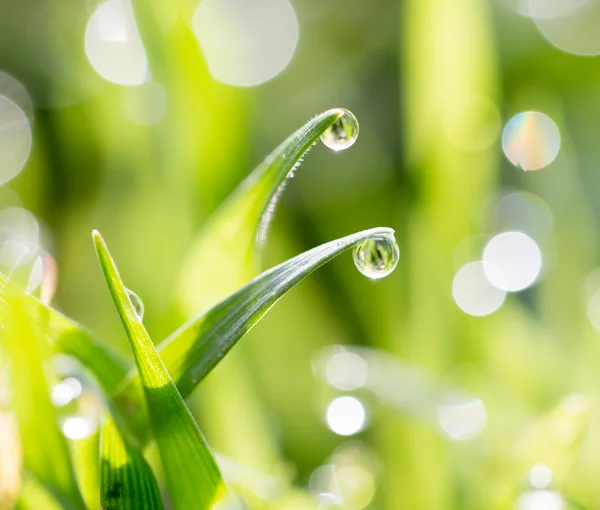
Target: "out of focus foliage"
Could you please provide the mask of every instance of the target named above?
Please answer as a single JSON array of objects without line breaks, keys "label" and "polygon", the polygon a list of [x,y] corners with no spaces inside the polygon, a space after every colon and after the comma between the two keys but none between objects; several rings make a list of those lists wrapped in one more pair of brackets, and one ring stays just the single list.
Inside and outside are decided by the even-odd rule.
[{"label": "out of focus foliage", "polygon": [[[128,344],[99,270],[88,234],[97,227],[107,239],[127,283],[145,302],[144,324],[153,340],[162,340],[185,321],[236,289],[230,275],[242,269],[219,264],[220,253],[195,241],[209,217],[253,167],[309,116],[335,105],[350,109],[360,121],[360,136],[352,149],[336,152],[317,145],[282,195],[263,253],[262,270],[334,238],[382,224],[394,228],[402,257],[393,276],[371,283],[357,271],[347,256],[340,257],[294,289],[240,342],[187,400],[226,477],[250,508],[268,508],[271,500],[286,508],[402,509],[559,509],[600,507],[600,421],[599,417],[600,257],[596,228],[600,211],[600,144],[599,0],[382,0],[358,1],[234,0],[7,2],[0,3],[0,272],[43,299],[59,284],[52,305],[110,342],[115,349],[130,357]],[[0,466],[0,508],[14,508],[49,508],[63,497],[97,509],[98,473],[85,468],[98,449],[99,398],[85,372],[69,358],[51,359],[33,340],[18,346],[0,338]],[[72,451],[49,473],[28,444],[19,445],[14,417],[36,414],[25,400],[15,410],[6,393],[32,398],[48,390],[27,384],[27,373],[6,376],[9,353],[16,353],[23,368],[46,373],[59,429],[35,422],[26,431],[59,452],[67,451],[60,430]],[[182,291],[191,281],[183,269],[199,245],[216,264],[205,269],[212,287],[191,306]],[[5,323],[24,331],[31,327],[18,303]],[[65,493],[48,495],[39,487],[53,477]],[[153,468],[160,463],[152,446],[145,454]],[[70,471],[77,473],[81,495],[71,486]],[[45,417],[55,412],[42,398]]]}]

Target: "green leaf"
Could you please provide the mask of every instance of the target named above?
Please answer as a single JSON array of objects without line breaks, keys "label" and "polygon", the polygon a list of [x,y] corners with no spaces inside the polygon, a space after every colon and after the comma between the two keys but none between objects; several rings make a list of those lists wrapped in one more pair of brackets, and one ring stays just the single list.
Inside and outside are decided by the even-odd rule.
[{"label": "green leaf", "polygon": [[29,302],[17,295],[9,295],[8,306],[2,311],[7,313],[2,318],[2,322],[5,326],[4,333],[9,365],[11,396],[11,406],[16,414],[23,452],[24,464],[31,473],[66,509],[84,509],[85,505],[76,484],[67,441],[61,432],[56,419],[55,410],[52,405],[44,371],[44,363],[47,359],[42,331],[46,328],[47,319],[34,307],[28,306]]},{"label": "green leaf", "polygon": [[104,419],[101,436],[100,502],[102,510],[159,510],[165,508],[161,496],[156,479],[149,466],[139,451],[126,444],[124,439],[108,412]]},{"label": "green leaf", "polygon": [[273,216],[277,200],[305,154],[327,129],[337,121],[344,112],[340,109],[332,109],[316,116],[288,138],[263,161],[238,187],[221,207],[209,220],[199,233],[189,252],[180,275],[178,294],[184,310],[190,314],[206,309],[233,292],[256,275],[257,267],[255,244],[265,241],[267,231]]},{"label": "green leaf", "polygon": [[143,387],[150,419],[159,450],[171,503],[175,509],[210,509],[221,496],[224,490],[224,484],[216,463],[194,419],[166,369],[128,296],[126,289],[104,241],[98,232],[94,232],[93,237],[97,253],[112,296],[128,336],[138,369]]},{"label": "green leaf", "polygon": [[18,510],[64,510],[65,507],[59,504],[55,498],[37,481],[31,475],[26,473],[24,477],[23,484],[16,508]]},{"label": "green leaf", "polygon": [[[376,234],[394,235],[391,228],[375,228],[350,235],[322,245],[297,256],[263,273],[248,284],[207,312],[191,320],[174,333],[159,346],[160,355],[182,396],[186,398],[199,383],[219,362],[241,337],[253,327],[282,296],[308,275],[340,254]],[[132,419],[134,414],[139,414],[144,410],[135,406],[135,395],[140,383],[138,375],[132,374],[129,382],[116,397],[115,401],[120,409]],[[132,424],[139,432],[144,423],[143,417],[139,416]]]},{"label": "green leaf", "polygon": [[55,353],[61,353],[70,355],[77,359],[89,370],[94,374],[101,387],[110,395],[115,392],[126,376],[129,370],[128,364],[106,345],[83,327],[55,310],[45,305],[33,296],[25,293],[0,273],[0,317],[9,316],[9,296],[19,296],[35,314],[46,318],[45,335]]},{"label": "green leaf", "polygon": [[[187,319],[213,306],[248,282],[259,273],[260,246],[264,241],[279,198],[302,158],[323,133],[335,123],[345,111],[334,109],[318,115],[289,137],[264,160],[236,189],[203,226],[184,260],[176,291],[181,311]],[[247,358],[242,348],[224,368],[214,383],[215,391],[209,386],[204,393],[207,399],[218,399],[224,408],[234,408],[246,425],[244,429],[219,427],[218,418],[211,413],[206,420],[206,427],[217,426],[221,432],[219,447],[248,460],[265,469],[283,470],[283,462],[278,452],[279,446],[258,401],[256,383],[246,375]]]}]

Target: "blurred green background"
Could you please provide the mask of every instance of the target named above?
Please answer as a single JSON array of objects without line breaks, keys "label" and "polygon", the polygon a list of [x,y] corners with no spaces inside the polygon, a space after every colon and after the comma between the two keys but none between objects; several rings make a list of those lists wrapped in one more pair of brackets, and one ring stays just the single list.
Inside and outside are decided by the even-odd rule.
[{"label": "blurred green background", "polygon": [[[0,1],[0,208],[23,207],[39,219],[42,243],[58,264],[58,292],[52,304],[129,355],[128,345],[98,267],[89,234],[94,227],[103,232],[128,283],[145,302],[144,323],[157,342],[196,312],[179,305],[180,272],[196,232],[239,182],[279,143],[315,113],[338,106],[350,109],[360,121],[360,137],[351,149],[337,153],[316,145],[280,201],[264,255],[264,269],[329,240],[373,226],[394,227],[402,256],[393,276],[372,283],[356,271],[349,255],[335,260],[287,295],[198,389],[190,401],[210,444],[238,468],[257,496],[267,499],[287,481],[311,490],[314,508],[381,509],[536,509],[600,508],[600,375],[600,285],[596,228],[600,205],[600,86],[599,0],[338,0],[318,1],[259,0],[143,1]],[[3,250],[0,271],[9,273],[16,264]],[[5,229],[0,240],[6,245],[11,230]]]}]

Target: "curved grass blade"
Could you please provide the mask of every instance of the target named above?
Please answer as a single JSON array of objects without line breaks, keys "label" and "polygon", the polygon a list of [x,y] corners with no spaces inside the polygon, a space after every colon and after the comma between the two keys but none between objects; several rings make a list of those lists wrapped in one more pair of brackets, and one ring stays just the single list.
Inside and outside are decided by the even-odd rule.
[{"label": "curved grass blade", "polygon": [[107,247],[99,233],[94,231],[93,237],[96,250],[112,296],[128,336],[138,369],[145,395],[148,412],[164,469],[167,488],[173,508],[177,510],[186,510],[193,508],[200,510],[210,509],[221,496],[224,490],[224,484],[216,463],[194,419],[166,369],[132,304]]},{"label": "curved grass blade", "polygon": [[254,276],[257,270],[255,245],[257,241],[264,241],[269,224],[272,219],[277,201],[287,183],[307,152],[326,130],[336,122],[344,112],[340,109],[332,109],[316,116],[288,138],[263,161],[240,185],[200,231],[189,253],[180,275],[178,293],[184,310],[189,314],[206,309],[236,290]]},{"label": "curved grass blade", "polygon": [[[308,275],[341,253],[352,248],[375,234],[394,234],[391,228],[373,228],[322,245],[297,256],[263,273],[248,284],[207,312],[192,319],[159,345],[159,352],[181,395],[186,398],[200,382],[220,361],[239,339],[253,327],[282,296]],[[132,420],[135,414],[140,414],[144,410],[135,404],[136,396],[140,384],[139,377],[132,373],[129,381],[115,398],[115,403]],[[135,429],[143,432],[144,417],[139,416],[132,423]]]},{"label": "curved grass blade", "polygon": [[77,510],[86,508],[78,489],[67,443],[57,424],[54,407],[51,402],[43,366],[45,358],[40,339],[46,322],[22,297],[10,294],[5,312],[9,314],[3,318],[5,342],[10,368],[11,406],[15,413],[22,445],[24,464],[35,478],[62,504],[63,508]]},{"label": "curved grass blade", "polygon": [[154,474],[140,452],[127,445],[111,417],[107,414],[104,419],[101,435],[100,501],[102,510],[161,510],[165,508]]},{"label": "curved grass blade", "polygon": [[[256,245],[264,243],[279,197],[306,153],[325,131],[337,121],[344,112],[339,109],[333,109],[318,115],[289,137],[266,158],[237,188],[202,228],[190,250],[180,275],[177,296],[184,317],[190,317],[202,310],[208,309],[252,279],[259,271],[259,250]],[[220,445],[230,451],[236,450],[241,454],[242,450],[233,445],[244,444],[243,454],[266,469],[278,464],[283,464],[269,423],[253,395],[257,390],[255,383],[245,375],[247,359],[241,352],[234,356],[219,377],[216,387],[227,390],[215,396],[225,408],[235,408],[247,425],[244,429],[234,428],[231,432],[221,426]],[[208,395],[215,394],[210,387],[206,390]]]}]

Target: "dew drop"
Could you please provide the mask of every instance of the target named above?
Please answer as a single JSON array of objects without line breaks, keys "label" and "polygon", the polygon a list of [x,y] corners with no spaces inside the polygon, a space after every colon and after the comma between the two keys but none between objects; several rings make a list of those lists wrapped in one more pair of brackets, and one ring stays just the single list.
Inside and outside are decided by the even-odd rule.
[{"label": "dew drop", "polygon": [[354,144],[359,134],[359,124],[354,114],[346,109],[340,109],[341,114],[338,120],[330,127],[325,131],[321,137],[321,141],[329,148],[335,151],[345,150]]},{"label": "dew drop", "polygon": [[128,289],[126,289],[127,294],[132,305],[139,319],[142,320],[144,315],[144,304],[141,298],[134,292]]},{"label": "dew drop", "polygon": [[371,279],[379,279],[388,276],[395,268],[398,262],[400,255],[399,248],[392,234],[376,234],[361,243],[354,248],[353,255],[354,262],[357,268],[362,274]]}]

